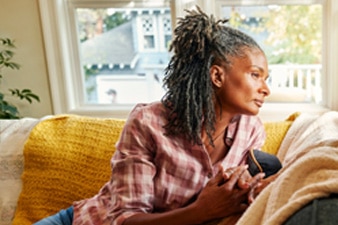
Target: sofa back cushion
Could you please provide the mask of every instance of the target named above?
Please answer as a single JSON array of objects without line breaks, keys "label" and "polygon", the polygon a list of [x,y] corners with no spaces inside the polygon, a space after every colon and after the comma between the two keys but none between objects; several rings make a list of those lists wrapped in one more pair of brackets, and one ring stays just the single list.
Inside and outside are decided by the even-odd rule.
[{"label": "sofa back cushion", "polygon": [[33,129],[25,145],[24,152],[24,171],[22,175],[22,191],[19,197],[16,213],[12,225],[19,225],[31,224],[36,221],[59,211],[60,209],[68,207],[74,201],[93,196],[110,177],[110,159],[115,150],[115,145],[125,121],[123,120],[96,118],[72,115],[60,115],[41,122]]}]

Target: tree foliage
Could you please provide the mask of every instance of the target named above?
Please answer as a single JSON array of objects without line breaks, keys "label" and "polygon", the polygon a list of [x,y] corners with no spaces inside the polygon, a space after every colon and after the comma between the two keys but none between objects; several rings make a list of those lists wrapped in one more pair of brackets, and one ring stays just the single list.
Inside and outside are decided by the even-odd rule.
[{"label": "tree foliage", "polygon": [[124,13],[120,12],[116,12],[104,18],[104,21],[105,27],[107,31],[112,29],[128,21],[128,20]]},{"label": "tree foliage", "polygon": [[265,48],[269,61],[269,63],[274,64],[293,63],[298,64],[316,64],[321,63],[322,33],[322,10],[321,5],[281,5],[268,8],[265,12],[261,12],[259,15],[254,15],[257,23],[253,27],[253,23],[248,23],[248,18],[243,17],[236,9],[233,9],[230,22],[231,25],[258,34],[256,33],[266,34],[266,38],[264,42]]},{"label": "tree foliage", "polygon": [[115,12],[111,13],[110,9],[78,9],[77,13],[79,34],[80,36],[80,41],[83,42],[101,34],[114,28],[130,20],[125,13],[121,12]]},{"label": "tree foliage", "polygon": [[266,20],[265,25],[269,33],[269,37],[266,41],[267,44],[273,46],[274,50],[271,52],[270,59],[272,63],[280,63],[289,62],[303,64],[310,64],[321,63],[322,31],[322,23],[320,19],[321,17],[321,7],[318,5],[313,5],[309,6],[303,5],[294,6],[286,5],[287,6],[282,6],[270,11],[270,20]]}]

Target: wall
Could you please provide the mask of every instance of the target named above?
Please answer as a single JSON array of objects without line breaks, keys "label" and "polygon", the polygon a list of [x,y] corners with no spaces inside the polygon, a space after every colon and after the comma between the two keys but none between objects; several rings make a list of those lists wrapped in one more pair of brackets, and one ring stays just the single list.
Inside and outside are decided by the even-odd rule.
[{"label": "wall", "polygon": [[44,47],[42,32],[40,21],[38,0],[0,0],[0,37],[2,38],[6,37],[14,39],[17,48],[15,50],[16,53],[13,60],[21,65],[20,70],[3,69],[4,78],[1,85],[1,90],[3,91],[9,88],[16,88],[20,89],[27,88],[31,90],[40,97],[40,103],[34,103],[30,104],[25,102],[14,99],[14,102],[8,98],[8,100],[18,106],[21,116],[38,118],[47,115],[53,114],[50,90],[47,69],[47,63],[45,58]]}]

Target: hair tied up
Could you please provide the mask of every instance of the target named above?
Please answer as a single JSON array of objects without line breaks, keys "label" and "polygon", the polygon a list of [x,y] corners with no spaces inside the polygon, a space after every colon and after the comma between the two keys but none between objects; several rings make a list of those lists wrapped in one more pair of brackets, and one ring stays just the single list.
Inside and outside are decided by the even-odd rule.
[{"label": "hair tied up", "polygon": [[[217,20],[217,22],[212,14],[210,17],[200,9],[200,7],[196,5],[196,9],[188,10],[186,8],[187,15],[183,18],[178,18],[178,25],[174,31],[175,37],[170,48],[170,51],[174,49],[175,54],[179,57],[183,57],[191,61],[194,57],[198,57],[198,59],[204,59],[209,56],[209,52],[214,48],[215,36],[220,28],[222,24],[226,23],[229,19]],[[190,55],[186,55],[188,48]]]}]

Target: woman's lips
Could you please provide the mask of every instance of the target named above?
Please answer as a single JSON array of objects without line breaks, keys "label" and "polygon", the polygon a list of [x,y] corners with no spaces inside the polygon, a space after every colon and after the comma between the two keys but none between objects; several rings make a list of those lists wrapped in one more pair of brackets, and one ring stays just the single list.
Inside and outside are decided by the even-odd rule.
[{"label": "woman's lips", "polygon": [[254,100],[255,104],[259,107],[263,107],[261,106],[265,103],[263,102],[265,101],[256,99]]}]

